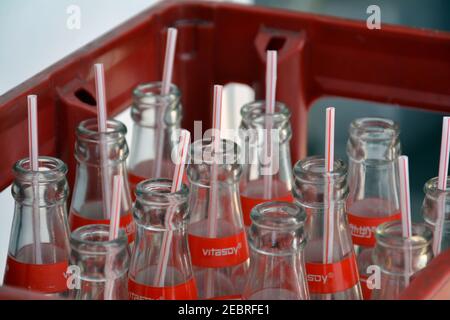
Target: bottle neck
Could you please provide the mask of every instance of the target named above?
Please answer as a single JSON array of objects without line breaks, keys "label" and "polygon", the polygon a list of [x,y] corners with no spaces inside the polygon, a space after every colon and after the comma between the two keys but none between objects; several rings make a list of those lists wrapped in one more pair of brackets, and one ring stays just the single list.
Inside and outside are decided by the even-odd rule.
[{"label": "bottle neck", "polygon": [[445,190],[440,190],[438,186],[438,177],[435,177],[426,182],[424,188],[425,198],[422,207],[422,214],[426,223],[427,223],[435,227],[438,216],[441,217],[441,213],[444,212],[444,229],[448,235],[450,232],[450,179],[447,179],[447,186]]},{"label": "bottle neck", "polygon": [[109,240],[109,225],[88,225],[77,229],[71,235],[70,243],[71,247],[71,264],[79,267],[81,282],[77,294],[77,298],[82,300],[125,299],[127,296],[126,288],[129,263],[129,254],[128,241],[124,231],[121,229],[117,238],[113,240]]},{"label": "bottle neck", "polygon": [[65,164],[59,159],[48,157],[41,157],[38,159],[39,167],[39,171],[31,171],[29,159],[24,159],[17,162],[14,166],[15,179],[12,186],[12,194],[17,204],[21,206],[31,206],[36,205],[39,207],[45,207],[59,205],[65,206],[69,190],[66,178],[67,168]]},{"label": "bottle neck", "polygon": [[139,85],[133,92],[133,102],[131,114],[133,121],[140,126],[152,128],[158,128],[171,130],[171,128],[180,126],[182,114],[181,99],[181,94],[179,90],[175,85],[171,84],[168,95],[161,95],[162,86],[162,82],[153,82],[151,83]]},{"label": "bottle neck", "polygon": [[402,236],[402,226],[400,221],[395,221],[382,224],[377,228],[376,235],[377,242],[374,251],[373,256],[375,264],[379,266],[382,271],[392,276],[410,276],[424,268],[433,257],[431,242],[432,242],[432,232],[431,228],[424,224],[412,224],[412,236],[408,240]]}]

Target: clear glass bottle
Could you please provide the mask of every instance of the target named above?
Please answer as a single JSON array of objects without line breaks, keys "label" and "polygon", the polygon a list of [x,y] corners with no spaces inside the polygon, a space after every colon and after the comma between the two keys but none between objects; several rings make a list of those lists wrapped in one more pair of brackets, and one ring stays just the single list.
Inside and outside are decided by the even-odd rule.
[{"label": "clear glass bottle", "polygon": [[347,199],[347,212],[352,238],[357,256],[357,260],[364,299],[369,299],[372,291],[367,285],[367,279],[370,275],[366,270],[372,263],[372,250],[375,245],[375,231],[378,225],[388,221],[400,220],[401,216],[400,211],[399,196],[398,167],[397,160],[401,153],[398,125],[392,120],[381,118],[360,118],[350,123],[349,138],[347,145],[347,152],[349,163],[348,181],[349,189],[349,195]]},{"label": "clear glass bottle", "polygon": [[[447,187],[445,191],[438,189],[438,179],[436,176],[425,183],[424,190],[425,196],[422,207],[422,215],[425,221],[432,229],[434,234],[441,234],[440,246],[439,251],[442,252],[450,248],[450,179],[447,179]],[[444,217],[441,232],[436,232],[436,223],[438,215],[442,210],[443,207]]]},{"label": "clear glass bottle", "polygon": [[128,300],[127,279],[127,274],[129,266],[130,255],[127,237],[123,229],[120,229],[117,239],[109,240],[109,226],[101,224],[94,224],[81,227],[72,232],[70,240],[71,250],[71,255],[70,257],[71,265],[80,268],[73,276],[79,276],[79,282],[74,282],[74,286],[71,290],[71,298],[79,300]]},{"label": "clear glass bottle", "polygon": [[[135,227],[131,212],[131,200],[127,176],[126,161],[128,154],[128,146],[125,138],[126,132],[126,128],[124,124],[115,120],[107,120],[107,133],[98,133],[97,119],[93,118],[81,122],[77,128],[76,133],[77,138],[75,148],[75,156],[77,160],[77,164],[76,175],[69,219],[70,226],[72,231],[82,226],[92,224],[110,224],[109,210],[105,210],[103,202],[102,174],[106,172],[108,178],[111,195],[113,177],[118,174],[123,178],[121,207],[120,214],[120,227],[124,228],[130,243],[134,241],[134,233]],[[105,142],[107,169],[102,171],[101,148],[101,141]]]},{"label": "clear glass bottle", "polygon": [[166,179],[145,180],[137,185],[136,192],[137,199],[133,210],[137,228],[136,240],[132,255],[129,276],[129,296],[131,300],[184,300],[197,299],[197,292],[188,245],[187,232],[188,213],[187,209],[189,190],[183,183],[180,190],[174,193],[171,192],[172,180]]},{"label": "clear glass bottle", "polygon": [[[241,140],[241,145],[246,158],[243,167],[243,176],[240,183],[241,203],[243,212],[244,222],[247,227],[251,225],[250,215],[251,209],[256,205],[268,201],[282,201],[293,202],[293,197],[291,192],[292,186],[292,168],[290,150],[289,144],[292,134],[290,123],[290,118],[291,114],[289,110],[284,104],[277,102],[273,114],[266,114],[265,101],[256,101],[243,106],[241,111],[242,119],[240,128]],[[267,138],[267,130],[271,129],[271,148],[273,152],[269,153],[264,145]],[[269,154],[272,163],[270,169],[265,164]],[[269,172],[273,173],[269,182],[265,180]],[[267,182],[271,188],[265,190]]]},{"label": "clear glass bottle", "polygon": [[[325,158],[314,156],[298,161],[294,167],[294,187],[293,192],[297,204],[304,208],[308,215],[307,225],[308,241],[305,248],[306,270],[310,296],[312,300],[361,300],[361,291],[355,255],[346,213],[346,200],[348,193],[348,187],[346,182],[347,166],[340,160],[335,160],[333,172],[327,174],[325,166]],[[325,214],[332,209],[333,220],[329,221],[329,225],[333,225],[333,242],[331,261],[324,253],[325,233]],[[327,188],[334,205],[330,208],[324,201]]]},{"label": "clear glass bottle", "polygon": [[305,226],[306,216],[304,209],[292,203],[284,202],[267,202],[255,206],[251,213],[252,224],[249,230],[249,244],[251,253],[249,275],[243,293],[243,298],[247,300],[309,300],[309,294],[305,271],[304,249],[306,242]]},{"label": "clear glass bottle", "polygon": [[31,171],[29,159],[24,159],[17,162],[13,167],[15,178],[12,187],[12,194],[16,202],[4,279],[4,284],[43,293],[50,297],[67,297],[68,289],[64,275],[68,267],[69,253],[69,232],[67,220],[67,206],[66,202],[69,190],[66,178],[67,167],[61,160],[49,157],[39,157],[39,171]]},{"label": "clear glass bottle", "polygon": [[376,231],[376,245],[373,251],[373,260],[375,264],[380,267],[381,273],[380,284],[379,288],[373,289],[372,296],[372,300],[393,300],[398,299],[400,295],[407,286],[410,281],[413,281],[414,275],[426,266],[430,262],[433,257],[432,244],[432,229],[425,224],[412,224],[412,236],[409,240],[402,237],[402,225],[400,221],[391,221],[383,224],[378,227]]},{"label": "clear glass bottle", "polygon": [[171,154],[173,147],[178,142],[177,138],[174,134],[180,127],[182,117],[181,94],[179,90],[175,85],[171,84],[169,94],[164,96],[161,93],[162,86],[161,82],[154,82],[140,85],[133,91],[133,103],[131,111],[131,115],[133,120],[133,126],[130,159],[129,160],[129,180],[133,198],[136,184],[146,179],[153,178],[165,178],[172,179],[175,166],[172,161]]},{"label": "clear glass bottle", "polygon": [[189,202],[190,222],[188,229],[189,246],[200,299],[240,299],[247,273],[249,261],[249,251],[243,223],[238,184],[240,179],[242,170],[239,161],[239,152],[237,144],[228,140],[220,140],[219,149],[212,153],[213,139],[196,140],[191,147],[191,161],[188,167],[188,175],[190,186],[190,198]]}]

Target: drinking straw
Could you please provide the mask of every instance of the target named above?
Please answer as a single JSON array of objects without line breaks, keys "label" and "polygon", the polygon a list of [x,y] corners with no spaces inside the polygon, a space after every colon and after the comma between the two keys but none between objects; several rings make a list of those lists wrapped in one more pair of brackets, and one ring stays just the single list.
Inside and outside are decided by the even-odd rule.
[{"label": "drinking straw", "polygon": [[27,97],[28,107],[28,129],[29,151],[30,166],[33,173],[32,186],[34,196],[33,199],[33,213],[32,217],[33,223],[33,234],[35,246],[35,264],[42,264],[42,250],[40,240],[40,227],[39,204],[38,182],[35,173],[39,171],[38,150],[38,135],[37,112],[37,95],[30,95]]},{"label": "drinking straw", "polygon": [[436,218],[434,234],[433,239],[433,250],[436,257],[441,251],[441,245],[445,219],[445,210],[446,196],[445,191],[447,190],[447,181],[449,161],[450,141],[450,117],[444,117],[443,120],[442,132],[441,145],[439,166],[438,185],[438,189],[445,192],[438,197],[438,209]]},{"label": "drinking straw", "polygon": [[[276,81],[277,75],[277,51],[272,50],[268,50],[266,54],[266,61],[267,59],[266,68],[266,115],[273,115],[275,108]],[[264,144],[265,151],[264,155],[269,155],[269,168],[270,174],[266,174],[264,177],[264,199],[271,199],[272,189],[272,176],[271,171],[272,162],[270,158],[272,155],[272,149],[271,134],[272,124],[271,119],[267,119],[266,126],[266,138]]]},{"label": "drinking straw", "polygon": [[104,135],[107,131],[107,122],[106,95],[105,82],[104,65],[99,63],[94,65],[95,80],[97,104],[97,111],[98,131],[100,134],[100,150],[101,170],[103,201],[103,207],[104,213],[109,220],[110,217],[110,206],[111,202],[109,176],[107,162],[108,160],[106,140]]},{"label": "drinking straw", "polygon": [[[118,238],[119,231],[120,225],[120,218],[122,186],[122,179],[121,175],[117,175],[113,177],[113,186],[112,203],[110,217],[109,237],[109,241],[112,241]],[[112,275],[113,266],[112,255],[108,255],[106,259],[105,271],[107,280],[105,285],[105,289],[104,296],[105,300],[112,300],[113,298],[114,281]]]},{"label": "drinking straw", "polygon": [[[411,239],[412,234],[411,217],[410,196],[409,177],[409,173],[408,156],[400,156],[398,160],[399,167],[400,185],[400,202],[402,222],[402,236],[407,240]],[[409,250],[405,250],[405,266],[406,270],[405,275],[405,281],[407,287],[409,284],[409,274],[411,270],[411,256]]]},{"label": "drinking straw", "polygon": [[[323,258],[326,263],[333,263],[333,252],[334,230],[334,208],[332,186],[331,178],[328,176],[326,186],[324,191],[324,195],[326,211],[324,217],[324,256]],[[328,175],[332,173],[334,169],[334,142],[335,120],[335,108],[331,107],[326,109],[326,127],[325,158],[325,168]]]},{"label": "drinking straw", "polygon": [[[177,152],[177,162],[175,168],[171,190],[171,193],[175,193],[181,189],[185,166],[189,148],[190,138],[190,132],[186,130],[181,130],[180,141]],[[173,231],[171,230],[165,232],[163,238],[161,252],[158,262],[156,271],[156,275],[154,279],[154,286],[163,287],[166,274],[173,236]],[[168,229],[175,213],[175,207],[170,204],[165,220],[165,224]]]},{"label": "drinking straw", "polygon": [[177,29],[173,28],[169,28],[168,30],[166,46],[164,65],[162,83],[161,95],[168,95],[170,91],[170,87],[172,79],[174,60],[176,46],[177,34]]},{"label": "drinking straw", "polygon": [[[215,85],[214,88],[213,115],[213,122],[214,138],[212,148],[212,155],[213,161],[211,165],[210,190],[208,206],[208,219],[207,234],[209,238],[215,238],[217,234],[218,206],[218,191],[217,178],[218,172],[217,163],[217,158],[216,154],[219,150],[220,146],[220,133],[222,122],[221,114],[222,104],[222,95],[223,87],[219,85]],[[212,295],[213,289],[213,270],[209,268],[206,274],[206,296],[208,297]]]}]

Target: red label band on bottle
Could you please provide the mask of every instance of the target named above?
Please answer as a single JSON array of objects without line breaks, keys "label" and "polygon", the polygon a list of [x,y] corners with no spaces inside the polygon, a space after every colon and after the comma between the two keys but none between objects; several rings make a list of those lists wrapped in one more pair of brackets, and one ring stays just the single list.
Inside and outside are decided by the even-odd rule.
[{"label": "red label band on bottle", "polygon": [[355,255],[353,254],[348,257],[338,262],[329,264],[313,263],[305,263],[309,291],[313,294],[326,294],[344,291],[353,287],[358,283],[359,279]]},{"label": "red label band on bottle", "polygon": [[240,295],[227,295],[229,296],[224,296],[216,297],[208,299],[209,300],[242,300],[242,296]]},{"label": "red label band on bottle", "polygon": [[362,291],[363,299],[366,300],[371,300],[372,291],[373,290],[368,287],[368,281],[367,283],[368,277],[369,276],[365,276],[361,275],[360,278],[360,283]]},{"label": "red label band on bottle", "polygon": [[266,202],[272,201],[293,202],[293,197],[291,194],[285,195],[287,196],[271,199],[252,198],[241,195],[240,197],[243,215],[243,218],[245,226],[250,226],[251,224],[250,214],[252,209],[257,205]]},{"label": "red label band on bottle", "polygon": [[49,264],[29,264],[20,262],[9,255],[7,259],[4,281],[4,284],[10,286],[23,288],[30,290],[48,294],[63,292],[68,290],[67,281],[65,275],[68,265],[67,261]]},{"label": "red label band on bottle", "polygon": [[246,261],[249,256],[249,252],[245,232],[244,231],[232,236],[221,238],[213,238],[201,237],[190,234],[188,236],[188,241],[193,265],[198,267],[213,268],[218,268],[238,265]]},{"label": "red label band on bottle", "polygon": [[353,244],[368,247],[374,247],[376,243],[375,234],[376,228],[381,224],[387,222],[401,219],[401,215],[400,213],[389,216],[378,218],[371,218],[358,216],[348,213],[348,218]]},{"label": "red label band on bottle", "polygon": [[175,286],[159,287],[154,287],[140,284],[129,278],[128,285],[128,292],[130,300],[194,300],[198,299],[196,284],[194,278],[184,283]]},{"label": "red label band on bottle", "polygon": [[[86,225],[99,224],[109,225],[111,220],[103,219],[99,220],[95,219],[91,219],[83,217],[78,214],[71,212],[69,219],[70,226],[72,232],[78,228]],[[120,221],[119,227],[124,229],[126,234],[128,237],[128,243],[134,242],[135,236],[135,224],[131,213],[126,215],[121,216]]]}]

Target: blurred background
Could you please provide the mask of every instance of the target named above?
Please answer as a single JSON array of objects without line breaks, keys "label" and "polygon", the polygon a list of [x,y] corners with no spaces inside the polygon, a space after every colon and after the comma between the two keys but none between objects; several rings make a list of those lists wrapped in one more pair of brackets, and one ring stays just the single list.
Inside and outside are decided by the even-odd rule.
[{"label": "blurred background", "polygon": [[[0,0],[0,95],[4,93],[62,58],[155,3],[154,0]],[[323,154],[324,131],[323,124],[325,106],[333,106],[337,107],[336,130],[336,156],[346,159],[345,146],[348,135],[348,128],[352,119],[363,116],[380,116],[394,119],[400,124],[403,153],[410,157],[410,165],[413,220],[419,220],[420,205],[423,198],[422,186],[429,178],[437,176],[442,114],[402,108],[396,105],[385,105],[338,98],[327,98],[316,101],[309,115],[309,123],[315,123],[319,125],[309,126],[308,154]],[[322,14],[360,20],[366,20],[368,16],[366,10],[369,5],[376,4],[381,8],[381,23],[399,24],[417,28],[423,28],[450,31],[450,21],[447,16],[450,11],[450,1],[446,0],[338,0],[240,0],[235,2]],[[2,282],[14,205],[9,188],[0,192],[0,206],[2,210],[0,217],[0,283]],[[231,104],[237,109],[245,103],[253,99],[253,93],[250,88],[240,85],[227,85],[225,97],[226,103]],[[67,10],[72,5],[79,6],[81,15],[80,29],[70,30],[67,26],[67,20],[70,14]],[[240,119],[236,112],[225,116],[228,127],[236,125]],[[125,112],[117,117],[126,124],[130,123],[129,112]],[[28,138],[24,132],[24,139]]]}]

